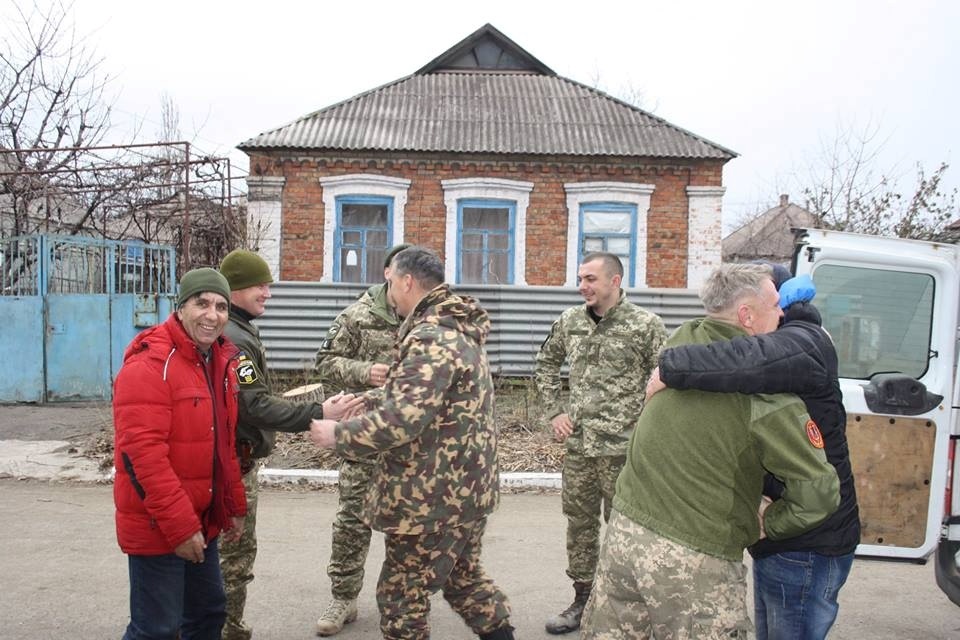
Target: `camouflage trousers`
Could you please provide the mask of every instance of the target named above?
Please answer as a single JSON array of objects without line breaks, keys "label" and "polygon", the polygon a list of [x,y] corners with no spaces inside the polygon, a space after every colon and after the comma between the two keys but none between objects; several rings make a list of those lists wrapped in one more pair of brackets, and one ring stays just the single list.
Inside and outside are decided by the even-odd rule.
[{"label": "camouflage trousers", "polygon": [[475,634],[489,633],[509,623],[510,607],[506,597],[486,575],[480,563],[482,539],[486,524],[486,517],[461,526],[421,535],[385,535],[385,558],[377,586],[377,600],[381,618],[380,626],[383,637],[389,640],[424,640],[430,637],[428,619],[431,595],[441,589],[444,598]]},{"label": "camouflage trousers", "polygon": [[596,579],[581,624],[581,640],[615,640],[656,638],[660,640],[715,639],[745,639],[752,630],[746,604],[746,570],[742,562],[726,560],[698,552],[647,530],[615,510],[606,532]]},{"label": "camouflage trousers", "polygon": [[227,617],[222,634],[222,640],[249,640],[252,636],[252,630],[244,623],[243,618],[247,592],[247,586],[254,578],[253,567],[257,552],[256,523],[258,488],[258,472],[260,465],[256,464],[253,469],[243,476],[247,505],[247,512],[244,522],[244,531],[240,539],[234,542],[220,542],[220,561],[227,601]]},{"label": "camouflage trousers", "polygon": [[617,479],[627,456],[589,457],[576,452],[566,451],[562,473],[562,508],[568,522],[566,540],[568,566],[566,573],[574,582],[591,582],[596,569],[600,543],[601,514],[605,523],[609,520]]},{"label": "camouflage trousers", "polygon": [[339,492],[338,509],[332,526],[333,530],[331,555],[327,570],[331,583],[331,592],[334,597],[341,600],[351,600],[356,598],[360,592],[363,584],[364,568],[371,540],[371,530],[362,519],[362,513],[365,494],[371,483],[376,464],[371,461],[355,461],[344,459],[340,463],[338,486]]}]

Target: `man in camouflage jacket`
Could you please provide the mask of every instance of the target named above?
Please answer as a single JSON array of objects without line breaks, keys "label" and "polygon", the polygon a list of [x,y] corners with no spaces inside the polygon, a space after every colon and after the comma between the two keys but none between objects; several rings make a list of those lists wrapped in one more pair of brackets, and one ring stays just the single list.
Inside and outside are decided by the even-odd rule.
[{"label": "man in camouflage jacket", "polygon": [[[359,393],[382,385],[394,355],[397,331],[401,321],[387,299],[387,285],[383,283],[371,287],[355,302],[342,311],[333,322],[317,354],[316,372],[328,395],[341,391]],[[339,495],[338,507],[333,529],[331,555],[327,570],[331,583],[332,600],[317,622],[317,635],[328,636],[338,633],[344,625],[355,620],[358,614],[357,599],[363,583],[364,567],[371,539],[371,529],[362,519],[363,499],[371,483],[375,459],[367,457],[357,459],[341,458],[338,483]],[[394,255],[411,245],[401,244],[388,250],[384,262],[384,279],[389,278],[389,266]]]},{"label": "man in camouflage jacket", "polygon": [[248,584],[254,579],[252,572],[257,550],[256,527],[258,484],[258,461],[268,456],[273,448],[277,431],[300,432],[309,430],[312,421],[325,415],[334,418],[344,414],[343,398],[329,398],[323,405],[316,403],[295,403],[272,394],[266,359],[266,351],[253,320],[264,313],[266,303],[271,297],[269,284],[273,282],[268,264],[254,252],[238,249],[229,253],[222,261],[220,271],[231,286],[229,320],[224,333],[240,350],[237,372],[239,384],[239,417],[236,440],[247,501],[247,511],[243,536],[234,542],[221,541],[220,559],[227,599],[227,618],[222,635],[223,640],[248,640],[253,635],[250,627],[244,623],[243,618]]},{"label": "man in camouflage jacket", "polygon": [[443,264],[433,251],[413,246],[397,254],[390,268],[388,296],[399,314],[406,317],[398,332],[398,357],[391,365],[380,399],[367,402],[367,412],[344,422],[320,421],[311,429],[314,442],[348,457],[378,456],[372,485],[364,504],[365,521],[385,535],[385,559],[376,590],[383,636],[388,639],[429,639],[428,615],[430,595],[438,590],[476,635],[485,640],[513,640],[508,599],[485,574],[480,561],[481,544],[487,517],[498,505],[497,437],[493,417],[493,387],[484,346],[490,328],[487,314],[473,299],[453,295],[443,283]]},{"label": "man in camouflage jacket", "polygon": [[[553,325],[537,356],[535,376],[545,415],[550,419],[556,438],[567,443],[562,476],[562,506],[568,521],[566,540],[568,562],[567,575],[574,581],[575,599],[566,610],[545,622],[548,633],[559,634],[576,630],[591,590],[599,551],[600,515],[608,522],[618,474],[624,464],[630,436],[643,404],[645,385],[666,337],[665,327],[658,316],[628,302],[620,288],[623,272],[621,261],[613,254],[597,252],[586,255],[578,270],[579,290],[585,301],[584,305],[567,309]],[[569,399],[565,407],[561,400],[561,367],[565,361],[569,364]]]}]

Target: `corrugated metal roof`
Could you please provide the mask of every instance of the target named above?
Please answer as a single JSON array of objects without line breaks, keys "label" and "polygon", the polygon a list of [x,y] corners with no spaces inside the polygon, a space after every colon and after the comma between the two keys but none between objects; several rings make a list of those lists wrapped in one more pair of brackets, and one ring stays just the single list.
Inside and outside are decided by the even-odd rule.
[{"label": "corrugated metal roof", "polygon": [[306,116],[287,125],[259,135],[239,145],[242,150],[277,149],[438,152],[592,156],[629,156],[696,159],[732,159],[736,153],[599,91],[566,78],[540,74],[479,71],[443,72],[411,75]]}]

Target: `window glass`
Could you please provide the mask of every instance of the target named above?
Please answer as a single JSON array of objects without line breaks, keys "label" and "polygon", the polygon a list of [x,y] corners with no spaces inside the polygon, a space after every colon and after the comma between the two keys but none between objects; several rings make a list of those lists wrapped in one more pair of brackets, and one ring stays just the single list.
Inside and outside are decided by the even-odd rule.
[{"label": "window glass", "polygon": [[587,252],[604,251],[618,256],[624,266],[623,286],[635,286],[632,264],[634,260],[634,248],[636,244],[636,208],[633,204],[613,203],[586,203],[581,206],[580,251],[580,260]]},{"label": "window glass", "polygon": [[500,201],[462,201],[460,205],[459,256],[459,282],[473,284],[509,284],[513,281],[510,266],[514,240],[512,225],[512,218],[515,205],[506,206]]},{"label": "window glass", "polygon": [[814,301],[823,316],[823,326],[833,337],[839,357],[839,372],[841,377],[866,379],[877,373],[896,372],[916,378],[922,377],[927,370],[933,318],[934,278],[927,274],[834,265],[822,265],[812,274],[818,290]]},{"label": "window glass", "polygon": [[343,203],[341,221],[344,226],[386,227],[387,221],[387,209],[386,205],[380,204],[366,204],[350,203]]},{"label": "window glass", "polygon": [[392,199],[357,196],[345,196],[337,199],[338,219],[335,241],[336,246],[334,272],[336,280],[342,282],[377,283],[383,280],[382,263],[390,242],[390,231]]},{"label": "window glass", "polygon": [[631,234],[632,218],[630,213],[626,212],[622,213],[612,212],[601,212],[585,210],[584,215],[584,230],[586,233],[597,232]]}]

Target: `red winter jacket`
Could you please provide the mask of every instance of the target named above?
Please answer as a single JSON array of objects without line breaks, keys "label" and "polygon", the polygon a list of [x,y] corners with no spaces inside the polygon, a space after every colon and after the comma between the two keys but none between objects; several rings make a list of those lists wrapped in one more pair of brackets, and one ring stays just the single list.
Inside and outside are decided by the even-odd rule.
[{"label": "red winter jacket", "polygon": [[201,529],[208,541],[232,525],[231,516],[243,516],[246,512],[245,496],[235,451],[238,386],[236,372],[238,350],[227,338],[221,338],[210,348],[213,374],[208,382],[207,368],[199,351],[174,313],[162,324],[141,332],[125,350],[124,363],[115,380],[113,402],[115,434],[114,453],[116,470],[114,488],[118,544],[125,553],[137,555],[158,555],[172,553],[176,547]]}]

